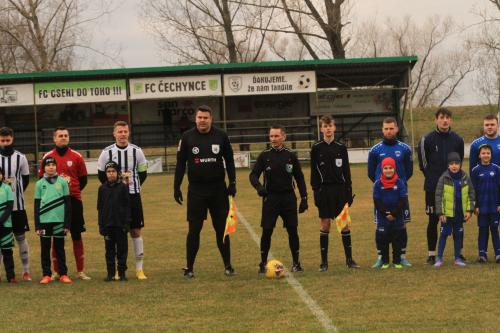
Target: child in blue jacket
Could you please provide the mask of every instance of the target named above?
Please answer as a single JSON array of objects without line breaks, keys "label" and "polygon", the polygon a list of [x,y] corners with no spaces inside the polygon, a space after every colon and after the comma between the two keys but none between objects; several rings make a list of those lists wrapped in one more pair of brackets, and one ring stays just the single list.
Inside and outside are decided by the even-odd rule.
[{"label": "child in blue jacket", "polygon": [[476,192],[476,203],[474,212],[478,217],[478,225],[479,229],[478,238],[478,250],[479,252],[478,263],[487,263],[487,243],[490,230],[492,239],[496,262],[500,264],[500,242],[498,229],[499,225],[500,195],[499,189],[500,187],[500,167],[492,162],[492,147],[488,144],[484,144],[479,147],[478,154],[480,162],[471,170],[471,179]]},{"label": "child in blue jacket", "polygon": [[389,244],[392,243],[393,255],[393,263],[395,268],[400,269],[404,266],[401,265],[401,253],[404,228],[404,208],[408,199],[408,195],[405,183],[398,176],[396,169],[396,163],[393,158],[388,157],[381,161],[381,177],[374,183],[373,190],[373,197],[375,209],[377,227],[376,234],[376,240],[377,246],[381,251],[383,264],[380,269],[385,269],[389,268]]}]

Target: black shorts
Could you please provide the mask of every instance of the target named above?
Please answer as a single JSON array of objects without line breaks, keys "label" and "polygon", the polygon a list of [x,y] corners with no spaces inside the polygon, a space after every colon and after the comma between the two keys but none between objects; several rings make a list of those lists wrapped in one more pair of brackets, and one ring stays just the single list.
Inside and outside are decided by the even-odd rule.
[{"label": "black shorts", "polygon": [[12,221],[13,231],[16,235],[22,234],[30,230],[29,227],[26,211],[24,210],[18,210],[16,211],[12,211],[11,217]]},{"label": "black shorts", "polygon": [[187,220],[191,222],[201,222],[207,219],[207,214],[209,210],[214,226],[215,226],[221,223],[225,224],[229,209],[229,201],[227,191],[225,185],[219,188],[215,188],[209,193],[204,193],[196,191],[188,190],[187,205]]},{"label": "black shorts", "polygon": [[261,227],[265,229],[270,229],[275,227],[278,217],[281,216],[283,223],[283,227],[295,227],[298,225],[297,206],[297,199],[294,192],[287,192],[283,193],[271,193],[266,197],[263,200],[262,210]]},{"label": "black shorts", "polygon": [[14,238],[13,229],[10,227],[5,227],[1,225],[0,226],[0,249],[12,249],[14,246]]},{"label": "black shorts", "polygon": [[86,231],[85,226],[85,224],[83,212],[83,206],[82,201],[74,197],[71,197],[71,225],[70,230],[72,234],[77,233],[81,233]]},{"label": "black shorts", "polygon": [[425,195],[426,213],[427,215],[431,215],[435,214],[435,192],[425,191]]},{"label": "black shorts", "polygon": [[333,219],[337,217],[341,212],[347,201],[345,186],[344,184],[331,184],[327,185],[323,184],[318,190],[314,191],[314,202],[319,212],[319,217],[324,219],[329,218]]},{"label": "black shorts", "polygon": [[64,224],[65,223],[62,222],[58,223],[42,223],[41,226],[41,232],[40,236],[43,237],[51,237],[64,238],[66,234],[64,232]]},{"label": "black shorts", "polygon": [[131,223],[130,228],[133,229],[140,229],[144,227],[144,220],[142,203],[140,194],[130,194],[131,216]]}]

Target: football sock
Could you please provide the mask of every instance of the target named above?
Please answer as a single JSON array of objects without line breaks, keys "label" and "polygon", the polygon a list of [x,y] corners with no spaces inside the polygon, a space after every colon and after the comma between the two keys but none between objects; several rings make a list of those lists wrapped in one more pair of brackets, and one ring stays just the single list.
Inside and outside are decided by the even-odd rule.
[{"label": "football sock", "polygon": [[144,256],[143,241],[142,237],[138,237],[136,238],[132,238],[133,248],[135,257],[135,261],[136,271],[142,270],[143,268],[143,260]]},{"label": "football sock", "polygon": [[186,248],[187,268],[192,271],[197,253],[199,249],[200,243],[200,233],[202,228],[203,222],[189,222],[189,229],[186,242]]},{"label": "football sock", "polygon": [[478,240],[478,246],[479,256],[487,257],[486,256],[486,254],[487,250],[485,246],[486,240],[488,237],[489,229],[486,225],[485,227],[479,227]]},{"label": "football sock", "polygon": [[375,233],[375,240],[377,252],[377,259],[381,260],[382,258],[382,253],[380,243],[379,234],[376,228]]},{"label": "football sock", "polygon": [[273,228],[269,229],[265,228],[262,230],[261,243],[260,241],[261,258],[261,262],[263,263],[267,263],[268,255],[270,249],[271,243],[271,237],[273,233]]},{"label": "football sock", "polygon": [[84,268],[84,249],[83,240],[81,239],[79,240],[73,240],[73,249],[77,270],[77,272],[83,272]]},{"label": "football sock", "polygon": [[289,239],[289,245],[292,256],[293,262],[298,264],[299,260],[299,248],[300,250],[299,238],[298,233],[296,225],[295,227],[288,227],[286,228],[288,233]]},{"label": "football sock", "polygon": [[15,277],[14,268],[14,264],[13,253],[12,249],[2,249],[1,251],[3,255],[3,261],[6,273],[7,282]]},{"label": "football sock", "polygon": [[342,241],[344,249],[346,259],[352,259],[351,237],[350,231],[351,230],[346,230],[348,231],[342,231],[341,233],[342,237]]},{"label": "football sock", "polygon": [[329,236],[329,232],[324,231],[320,231],[320,244],[321,258],[321,262],[323,263],[327,263],[328,261],[328,256]]},{"label": "football sock", "polygon": [[[216,239],[218,248],[224,263],[225,268],[226,267],[231,264],[230,251],[230,238],[228,234],[225,239],[224,241],[224,228],[220,228],[220,230],[216,230]],[[221,224],[224,226],[225,228],[225,224]]]},{"label": "football sock", "polygon": [[500,255],[500,239],[498,229],[498,225],[491,225],[490,228],[493,245],[495,253],[496,256]]},{"label": "football sock", "polygon": [[455,259],[456,259],[460,258],[463,241],[463,227],[453,226],[454,246],[454,251]]},{"label": "football sock", "polygon": [[406,251],[408,239],[408,236],[407,229],[405,228],[401,230],[401,258],[406,258]]},{"label": "football sock", "polygon": [[431,251],[435,251],[436,249],[436,245],[438,237],[438,218],[435,214],[431,214],[430,216],[429,214],[429,220],[427,228],[427,232],[428,250]]},{"label": "football sock", "polygon": [[51,256],[52,257],[53,271],[54,272],[58,274],[59,272],[58,267],[58,263],[55,250],[54,247],[52,247]]},{"label": "football sock", "polygon": [[29,263],[29,246],[24,233],[19,235],[15,235],[15,238],[18,244],[19,250],[19,256],[20,256],[23,268],[23,272],[28,272],[28,274],[30,270]]},{"label": "football sock", "polygon": [[[446,235],[441,234],[439,238],[438,247],[438,251],[437,255],[440,260],[441,258],[442,260],[444,251],[446,244],[446,240],[448,236]],[[430,253],[429,255],[431,255]]]}]

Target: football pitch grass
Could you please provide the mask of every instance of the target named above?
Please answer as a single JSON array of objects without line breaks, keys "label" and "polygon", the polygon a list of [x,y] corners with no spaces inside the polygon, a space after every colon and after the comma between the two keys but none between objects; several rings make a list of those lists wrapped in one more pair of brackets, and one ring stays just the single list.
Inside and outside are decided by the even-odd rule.
[{"label": "football pitch grass", "polygon": [[[352,165],[353,186],[356,196],[351,210],[354,259],[362,266],[357,270],[346,269],[341,237],[333,227],[330,234],[330,269],[325,273],[319,273],[319,224],[309,185],[309,211],[299,216],[299,232],[301,244],[301,262],[305,272],[293,274],[298,285],[295,289],[286,279],[272,281],[256,274],[260,257],[258,245],[241,221],[231,239],[232,261],[238,275],[230,278],[224,276],[222,262],[217,249],[210,219],[205,222],[201,237],[201,245],[195,266],[195,279],[183,279],[181,268],[185,266],[186,204],[181,207],[174,202],[172,191],[173,175],[149,175],[142,193],[146,226],[143,230],[145,245],[144,267],[148,280],[136,281],[132,246],[129,240],[128,282],[104,282],[105,273],[104,244],[97,231],[96,210],[97,179],[92,177],[83,195],[87,232],[83,234],[86,250],[86,273],[92,277],[91,281],[77,281],[70,237],[65,240],[69,272],[75,283],[68,285],[57,282],[44,286],[37,284],[41,276],[39,241],[33,230],[33,182],[28,188],[26,201],[32,231],[28,233],[31,255],[32,283],[6,284],[3,266],[0,294],[1,331],[18,332],[44,331],[63,332],[214,332],[321,332],[326,329],[317,317],[318,309],[324,313],[331,328],[340,332],[494,332],[500,327],[500,318],[496,309],[500,308],[500,266],[491,262],[493,255],[490,242],[490,263],[483,265],[476,264],[477,250],[477,229],[475,217],[465,225],[464,254],[470,262],[464,269],[452,265],[453,240],[448,240],[443,267],[436,269],[425,264],[427,255],[426,234],[427,219],[424,210],[423,178],[415,164],[415,176],[409,181],[412,222],[408,225],[409,243],[407,256],[414,266],[400,270],[390,269],[383,271],[370,268],[376,258],[374,240],[373,207],[370,182],[366,175],[366,165]],[[248,180],[248,169],[241,169],[237,175],[238,192],[235,200],[239,211],[260,238],[260,201]],[[289,268],[291,263],[286,232],[279,221],[272,240],[271,252]],[[319,307],[312,311],[296,288],[300,288]],[[17,277],[22,273],[16,247],[14,251]],[[308,183],[310,170],[306,167],[304,171]],[[187,197],[185,178],[182,194]]]}]

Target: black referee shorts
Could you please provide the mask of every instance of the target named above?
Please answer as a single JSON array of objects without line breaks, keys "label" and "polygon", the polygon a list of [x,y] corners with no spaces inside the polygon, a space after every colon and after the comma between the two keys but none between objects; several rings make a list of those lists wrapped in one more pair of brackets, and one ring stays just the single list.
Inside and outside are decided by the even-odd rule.
[{"label": "black referee shorts", "polygon": [[140,194],[128,194],[130,195],[131,217],[131,223],[130,228],[133,229],[140,229],[144,227],[144,220],[142,203]]},{"label": "black referee shorts", "polygon": [[28,222],[27,215],[25,210],[19,210],[15,211],[12,211],[11,216],[12,224],[12,228],[15,235],[19,235],[24,233],[30,230]]},{"label": "black referee shorts", "polygon": [[286,192],[284,193],[271,193],[266,197],[263,200],[262,210],[261,227],[265,229],[270,229],[275,227],[279,215],[283,221],[283,227],[294,227],[298,225],[297,206],[297,199],[294,192]]},{"label": "black referee shorts", "polygon": [[431,215],[435,214],[435,192],[427,191],[425,191],[425,195],[426,213],[427,215]]},{"label": "black referee shorts", "polygon": [[229,209],[229,201],[226,187],[225,185],[218,187],[219,186],[214,187],[212,191],[209,192],[188,190],[187,203],[187,220],[191,222],[202,222],[207,219],[207,214],[209,210],[214,226],[220,223],[225,223]]},{"label": "black referee shorts", "polygon": [[71,225],[70,230],[71,234],[77,233],[81,233],[86,231],[85,226],[85,224],[83,212],[83,206],[82,201],[77,199],[77,198],[71,196]]},{"label": "black referee shorts", "polygon": [[314,191],[314,203],[318,209],[320,218],[329,218],[333,219],[337,217],[341,212],[347,200],[346,192],[344,184],[323,184],[318,190]]}]

